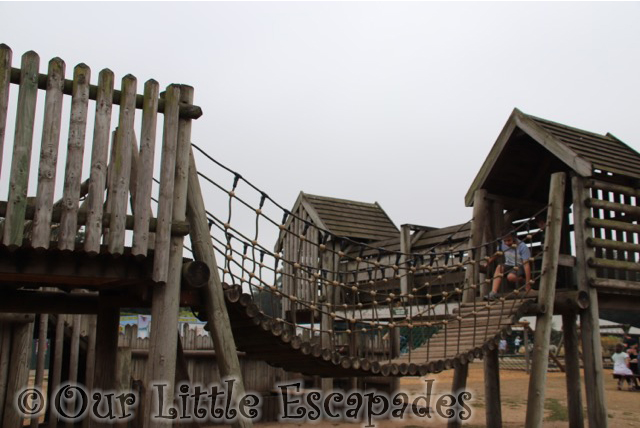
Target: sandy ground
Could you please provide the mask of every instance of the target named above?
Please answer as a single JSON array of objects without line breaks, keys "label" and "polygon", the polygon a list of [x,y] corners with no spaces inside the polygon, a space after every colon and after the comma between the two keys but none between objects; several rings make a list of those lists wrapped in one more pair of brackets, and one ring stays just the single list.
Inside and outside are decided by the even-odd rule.
[{"label": "sandy ground", "polygon": [[[521,371],[501,371],[502,416],[504,427],[523,427],[525,419],[528,384],[528,375]],[[605,385],[607,413],[612,427],[640,427],[640,392],[619,391],[609,371],[605,371]],[[565,377],[563,373],[548,373],[545,401],[545,427],[556,428],[568,428]],[[475,362],[470,367],[467,388],[474,396],[472,407],[473,413],[471,419],[462,426],[469,427],[485,427],[484,388],[482,362]],[[449,370],[439,374],[421,378],[402,378],[400,387],[409,394],[424,394],[425,379],[434,379],[436,392],[447,393],[452,381],[453,371]],[[409,419],[392,421],[380,421],[375,425],[380,428],[390,427],[407,428],[416,428],[424,426],[447,427],[444,421]],[[314,425],[319,428],[352,428],[362,424],[354,424],[329,422],[310,424],[291,423],[286,425],[293,427]],[[255,425],[262,428],[282,428],[283,423],[260,423]],[[586,416],[586,399],[583,392],[582,401]]]}]

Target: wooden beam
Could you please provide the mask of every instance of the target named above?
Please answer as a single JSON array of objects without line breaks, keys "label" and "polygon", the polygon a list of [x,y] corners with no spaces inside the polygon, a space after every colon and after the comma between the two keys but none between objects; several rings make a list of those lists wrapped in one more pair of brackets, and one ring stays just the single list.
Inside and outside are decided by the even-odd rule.
[{"label": "wooden beam", "polygon": [[[463,302],[473,302],[478,292],[477,286],[479,286],[479,268],[480,253],[479,248],[484,236],[484,231],[487,226],[487,208],[486,197],[487,191],[483,189],[477,189],[474,195],[473,220],[472,218],[469,247],[473,249],[477,249],[477,251],[470,250],[474,255],[474,263],[467,266],[465,273],[465,285],[462,298]],[[470,286],[476,286],[473,288]]]},{"label": "wooden beam", "polygon": [[534,352],[529,385],[525,428],[542,428],[544,412],[544,403],[549,353],[549,346],[552,327],[552,320],[558,265],[557,261],[560,249],[564,204],[564,194],[566,178],[564,173],[554,173],[551,178],[549,197],[549,205],[547,213],[548,224],[545,239],[542,267],[542,275],[538,297],[538,303],[543,304],[547,309],[546,313],[537,316],[534,346]]},{"label": "wooden beam", "polygon": [[[181,103],[179,111],[179,117],[186,119],[197,119],[203,115],[201,107],[194,105]],[[36,75],[38,89],[46,90],[47,86],[47,75],[43,74]],[[15,68],[11,68],[11,83],[15,84],[19,84],[21,80],[20,73],[20,69]],[[112,97],[112,104],[121,105],[122,92],[114,89]],[[72,95],[73,82],[68,79],[64,81],[64,95]],[[137,94],[135,100],[135,107],[142,110],[144,103],[144,98],[142,94]],[[89,99],[96,100],[98,92],[98,87],[90,84]],[[158,113],[165,113],[165,100],[161,97],[158,101]]]},{"label": "wooden beam", "polygon": [[[454,374],[452,384],[452,393],[457,397],[461,392],[466,390],[467,379],[468,375],[468,364],[463,364],[456,360],[455,359],[454,368]],[[454,417],[449,419],[447,426],[449,428],[459,428],[462,426],[462,422],[459,417],[454,416]],[[463,409],[458,402],[455,408],[454,406],[455,415],[460,415]]]},{"label": "wooden beam", "polygon": [[[187,197],[187,213],[189,222],[192,226],[190,236],[195,258],[208,264],[212,274],[203,294],[204,304],[218,360],[218,367],[221,377],[233,377],[238,381],[235,389],[236,397],[241,397],[244,393],[244,385],[234,339],[217,266],[213,244],[210,236],[202,192],[199,184],[195,159],[191,150],[189,160],[189,181]],[[239,427],[248,428],[252,426],[252,421],[241,418],[234,425]]]},{"label": "wooden beam", "polygon": [[27,323],[25,324],[13,324],[13,331],[12,335],[10,367],[7,385],[7,390],[4,407],[3,422],[2,426],[6,428],[21,428],[25,419],[14,404],[17,399],[17,395],[27,387],[29,375],[29,366],[31,359],[31,351],[34,323]]}]

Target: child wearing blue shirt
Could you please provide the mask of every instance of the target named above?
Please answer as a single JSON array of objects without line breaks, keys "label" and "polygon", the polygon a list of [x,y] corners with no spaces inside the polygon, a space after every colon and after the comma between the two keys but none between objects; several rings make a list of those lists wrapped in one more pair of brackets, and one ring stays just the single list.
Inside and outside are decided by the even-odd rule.
[{"label": "child wearing blue shirt", "polygon": [[[485,296],[485,300],[495,300],[498,296],[498,291],[501,284],[502,277],[506,276],[507,281],[518,284],[524,279],[526,286],[526,291],[531,290],[531,267],[529,261],[531,254],[527,245],[516,238],[513,232],[507,232],[503,237],[499,250],[503,252],[504,262],[497,266],[494,274],[492,288],[491,292]],[[496,255],[489,260],[489,263],[493,261]]]}]

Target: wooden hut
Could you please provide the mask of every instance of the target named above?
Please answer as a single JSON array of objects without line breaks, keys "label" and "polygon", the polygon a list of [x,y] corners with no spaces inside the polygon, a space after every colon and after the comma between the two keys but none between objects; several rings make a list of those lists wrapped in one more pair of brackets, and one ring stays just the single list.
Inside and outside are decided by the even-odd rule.
[{"label": "wooden hut", "polygon": [[[550,213],[554,209],[557,219],[548,217],[544,248],[549,261],[541,282],[547,281],[545,290],[552,298],[556,287],[584,291],[589,296],[589,305],[586,309],[562,311],[567,363],[567,391],[571,426],[583,426],[576,319],[580,317],[581,337],[589,426],[607,426],[603,381],[602,360],[598,320],[604,310],[614,310],[618,313],[637,309],[640,302],[640,285],[639,240],[640,154],[609,133],[601,135],[525,114],[515,108],[505,125],[465,197],[465,204],[474,208],[471,242],[480,242],[488,236],[497,237],[502,227],[525,221],[548,204]],[[485,355],[485,375],[487,383],[487,423],[491,426],[500,426],[499,379],[496,369],[497,353]],[[544,395],[544,374],[533,369],[529,392],[527,426],[539,426]],[[548,343],[543,331],[550,326],[552,302],[547,314],[539,316],[540,341]],[[538,359],[543,368],[546,355],[540,354]],[[558,196],[560,202],[555,204],[549,201]],[[549,272],[553,272],[553,278],[544,278]],[[558,243],[553,244],[554,236],[557,232]],[[563,177],[554,184],[554,177]],[[546,343],[540,343],[541,353]]]}]

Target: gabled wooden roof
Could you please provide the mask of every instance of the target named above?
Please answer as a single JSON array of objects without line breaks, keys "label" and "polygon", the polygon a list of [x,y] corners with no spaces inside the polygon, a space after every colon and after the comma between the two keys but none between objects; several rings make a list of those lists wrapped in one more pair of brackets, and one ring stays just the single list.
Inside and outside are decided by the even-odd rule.
[{"label": "gabled wooden roof", "polygon": [[536,200],[544,203],[549,176],[554,172],[571,170],[583,177],[590,177],[596,169],[632,178],[640,178],[640,154],[610,134],[602,135],[582,130],[525,114],[515,108],[464,198],[466,205],[471,207],[475,190],[483,188],[492,193],[514,198]]},{"label": "gabled wooden roof", "polygon": [[358,240],[376,241],[400,236],[399,231],[390,218],[377,202],[371,203],[360,202],[308,194],[302,191],[298,199],[315,223],[320,227],[340,237],[346,237]]}]

